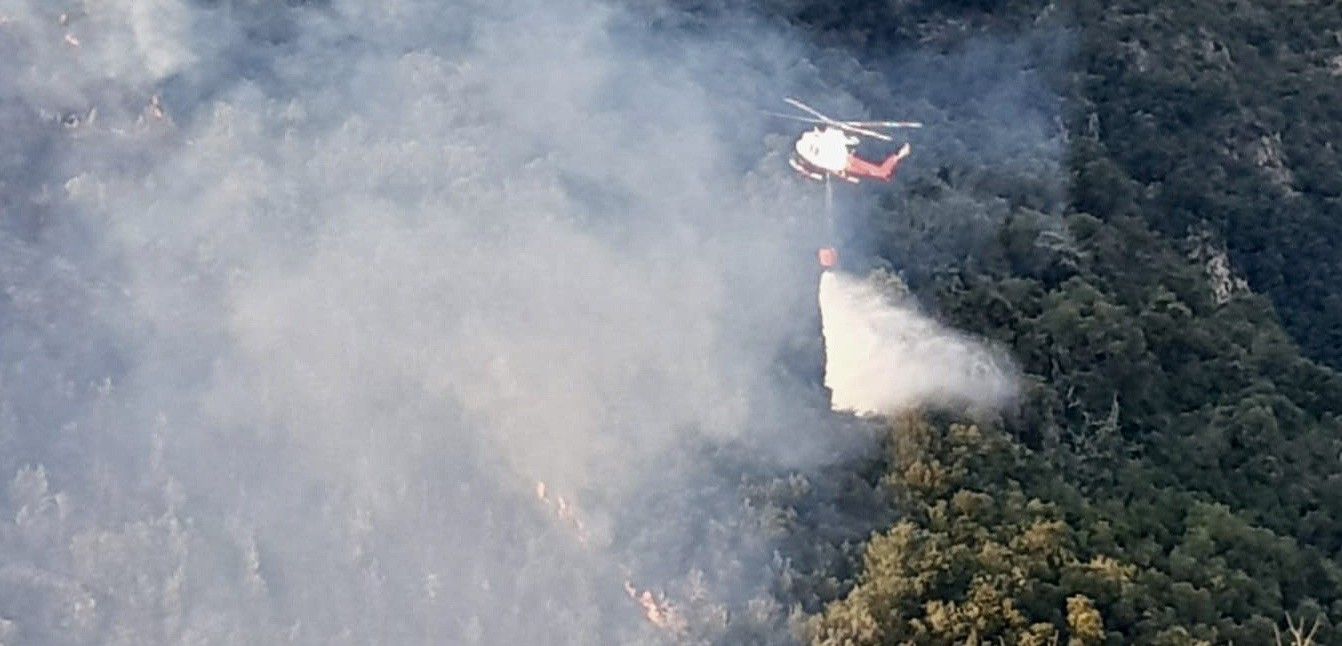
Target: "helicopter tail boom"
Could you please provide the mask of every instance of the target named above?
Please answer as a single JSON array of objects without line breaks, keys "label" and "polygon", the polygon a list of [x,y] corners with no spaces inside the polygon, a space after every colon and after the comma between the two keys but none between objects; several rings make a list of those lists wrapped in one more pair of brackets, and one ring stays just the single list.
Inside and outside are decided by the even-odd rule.
[{"label": "helicopter tail boom", "polygon": [[862,159],[854,155],[850,155],[847,170],[850,174],[873,178],[888,182],[892,179],[899,164],[904,156],[898,153],[888,156],[880,165]]}]

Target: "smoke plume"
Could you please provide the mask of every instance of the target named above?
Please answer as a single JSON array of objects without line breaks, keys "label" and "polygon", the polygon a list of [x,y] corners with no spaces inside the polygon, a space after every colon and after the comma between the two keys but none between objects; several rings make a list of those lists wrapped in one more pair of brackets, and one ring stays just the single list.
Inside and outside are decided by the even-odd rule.
[{"label": "smoke plume", "polygon": [[[28,644],[405,644],[638,643],[667,637],[652,617],[711,640],[740,622],[783,640],[788,611],[772,597],[773,535],[743,512],[739,490],[746,473],[810,473],[851,455],[867,440],[826,428],[818,387],[781,365],[780,356],[815,339],[812,252],[823,228],[817,192],[793,178],[779,155],[788,146],[757,111],[784,95],[823,91],[848,106],[855,100],[829,85],[793,33],[748,18],[680,29],[677,10],[618,7],[598,0],[330,1],[173,0],[0,0],[0,477],[0,641]],[[955,361],[976,355],[947,349],[928,355]],[[935,397],[972,391],[948,382]]]},{"label": "smoke plume", "polygon": [[[700,598],[731,605],[764,594],[765,542],[731,530],[742,472],[712,473],[689,460],[725,446],[753,447],[759,469],[807,468],[831,460],[846,442],[818,431],[801,382],[776,369],[780,349],[809,332],[806,197],[784,168],[759,159],[764,124],[754,107],[781,94],[782,77],[758,63],[800,56],[758,25],[737,36],[654,32],[636,14],[593,0],[482,2],[92,2],[57,8],[42,0],[0,3],[0,106],[4,202],[0,470],[10,482],[0,516],[0,634],[16,643],[626,643],[661,637],[646,608],[673,583],[698,570]],[[756,91],[718,101],[711,93],[733,78]]]}]

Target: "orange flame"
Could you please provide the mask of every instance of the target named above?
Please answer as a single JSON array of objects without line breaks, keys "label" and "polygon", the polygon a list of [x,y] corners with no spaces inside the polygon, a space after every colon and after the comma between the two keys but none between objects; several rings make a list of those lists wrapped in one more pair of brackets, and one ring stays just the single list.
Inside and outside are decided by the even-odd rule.
[{"label": "orange flame", "polygon": [[[624,588],[629,597],[641,606],[645,619],[659,628],[678,634],[685,632],[688,627],[687,622],[663,594],[655,594],[649,590],[640,591],[627,578],[624,583]],[[558,495],[551,497],[547,485],[542,481],[536,481],[535,490],[537,498],[548,507],[552,508],[556,516],[570,526],[580,544],[588,546],[588,537],[585,528],[574,506],[562,496]]]},{"label": "orange flame", "polygon": [[547,487],[543,481],[538,481],[535,488],[538,499],[553,509],[556,516],[570,526],[579,542],[584,545],[588,544],[589,537],[583,522],[576,513],[575,508],[571,505],[561,496],[555,496],[553,500],[549,497]]},{"label": "orange flame", "polygon": [[677,633],[683,633],[687,628],[687,623],[666,597],[662,594],[655,594],[648,590],[639,592],[632,582],[625,580],[624,585],[626,594],[643,608],[645,618],[654,625],[662,629]]}]

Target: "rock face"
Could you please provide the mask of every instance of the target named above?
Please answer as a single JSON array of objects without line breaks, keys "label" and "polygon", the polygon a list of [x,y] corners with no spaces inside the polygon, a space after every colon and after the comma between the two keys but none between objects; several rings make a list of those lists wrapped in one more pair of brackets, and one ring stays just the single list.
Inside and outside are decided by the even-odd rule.
[{"label": "rock face", "polygon": [[1225,246],[1214,243],[1210,232],[1201,232],[1195,235],[1195,245],[1189,254],[1190,258],[1203,265],[1217,304],[1224,304],[1230,301],[1236,294],[1249,291],[1249,287],[1245,279],[1235,275]]},{"label": "rock face", "polygon": [[1298,193],[1294,188],[1295,179],[1294,175],[1283,159],[1281,133],[1277,132],[1271,135],[1261,137],[1254,149],[1253,160],[1270,180],[1274,184],[1290,194]]}]

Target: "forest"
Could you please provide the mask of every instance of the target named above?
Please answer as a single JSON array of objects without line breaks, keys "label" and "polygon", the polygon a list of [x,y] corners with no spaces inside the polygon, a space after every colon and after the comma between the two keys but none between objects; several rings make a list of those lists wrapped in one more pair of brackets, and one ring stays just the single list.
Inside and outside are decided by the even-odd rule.
[{"label": "forest", "polygon": [[[45,2],[0,1],[0,644],[1156,644],[1342,644],[1342,119],[1342,12],[1329,0],[514,0]],[[843,267],[940,328],[1011,358],[1016,397],[1000,407],[931,401],[889,415],[857,416],[829,409],[813,250],[829,242],[842,249]],[[791,94],[842,116],[923,121],[892,184],[837,188],[837,240],[821,240],[823,194],[786,167],[797,124],[763,116]]]},{"label": "forest", "polygon": [[1066,193],[1051,194],[1025,163],[998,165],[959,159],[936,174],[915,176],[866,215],[877,254],[896,267],[922,242],[902,220],[956,199],[1008,209],[993,233],[962,256],[903,272],[911,289],[948,320],[1009,347],[1028,377],[1021,402],[998,420],[968,420],[947,412],[925,411],[889,421],[885,455],[866,479],[893,525],[874,531],[863,549],[820,569],[823,584],[799,593],[812,613],[803,632],[813,643],[1200,644],[1306,643],[1301,622],[1316,628],[1312,643],[1335,643],[1342,611],[1342,390],[1342,308],[1342,177],[1336,145],[1342,125],[1342,15],[1320,2],[1078,2],[764,3],[769,11],[867,62],[912,40],[950,56],[982,38],[1027,40],[1049,25],[1065,33],[1074,53],[1061,67],[1041,71],[1065,103]]}]

